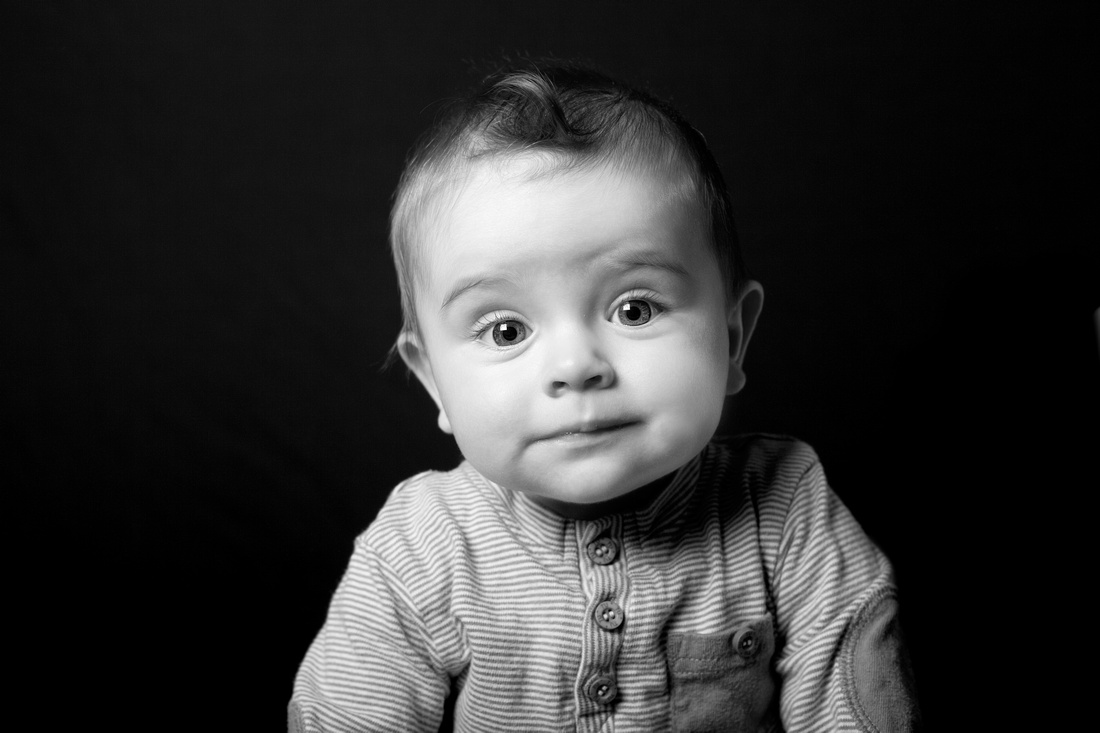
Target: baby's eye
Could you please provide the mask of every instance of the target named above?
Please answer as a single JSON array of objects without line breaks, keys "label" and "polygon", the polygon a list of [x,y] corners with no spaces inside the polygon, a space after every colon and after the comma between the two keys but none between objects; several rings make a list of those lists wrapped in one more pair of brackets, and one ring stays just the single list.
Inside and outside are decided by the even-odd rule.
[{"label": "baby's eye", "polygon": [[624,325],[631,326],[640,326],[649,322],[653,318],[655,306],[647,301],[642,299],[632,299],[621,302],[617,307],[616,312],[616,319]]},{"label": "baby's eye", "polygon": [[492,339],[496,345],[504,347],[516,345],[525,339],[527,335],[527,330],[522,322],[515,320],[504,320],[493,324],[491,328]]}]

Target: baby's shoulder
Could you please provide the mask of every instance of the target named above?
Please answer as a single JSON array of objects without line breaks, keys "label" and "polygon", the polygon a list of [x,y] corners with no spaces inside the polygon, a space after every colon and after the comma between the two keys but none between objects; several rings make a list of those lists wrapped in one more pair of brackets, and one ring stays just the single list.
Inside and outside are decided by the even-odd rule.
[{"label": "baby's shoulder", "polygon": [[739,454],[767,463],[799,463],[812,464],[818,460],[817,454],[809,444],[795,437],[783,434],[765,433],[747,433],[730,436],[717,436],[712,440],[712,444],[730,452]]},{"label": "baby's shoulder", "polygon": [[714,482],[728,486],[736,486],[749,496],[755,504],[789,505],[797,493],[825,484],[819,457],[810,445],[796,438],[783,435],[757,433],[715,438],[709,449],[708,466]]},{"label": "baby's shoulder", "polygon": [[377,547],[416,547],[423,551],[435,546],[449,546],[464,533],[464,528],[477,521],[488,511],[484,481],[466,462],[449,471],[424,471],[401,482],[393,489],[371,525],[357,538],[357,543]]}]

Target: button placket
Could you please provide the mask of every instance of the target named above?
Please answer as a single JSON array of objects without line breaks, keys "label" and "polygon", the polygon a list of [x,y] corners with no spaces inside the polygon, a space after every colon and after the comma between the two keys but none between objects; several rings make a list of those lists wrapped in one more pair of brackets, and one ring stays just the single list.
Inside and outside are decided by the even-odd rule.
[{"label": "button placket", "polygon": [[623,643],[625,616],[623,608],[629,596],[629,583],[622,538],[622,517],[613,515],[588,522],[578,522],[576,535],[581,586],[587,602],[587,617],[582,630],[580,670],[576,692],[578,697],[578,716],[608,715],[619,696],[616,668]]}]

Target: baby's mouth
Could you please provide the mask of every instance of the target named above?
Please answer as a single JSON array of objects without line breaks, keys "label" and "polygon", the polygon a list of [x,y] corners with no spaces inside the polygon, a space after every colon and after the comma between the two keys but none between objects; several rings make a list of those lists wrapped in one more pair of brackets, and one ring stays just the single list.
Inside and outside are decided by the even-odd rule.
[{"label": "baby's mouth", "polygon": [[612,433],[636,425],[640,421],[632,420],[612,420],[610,421],[601,421],[580,425],[548,435],[546,439],[566,439],[570,438],[581,439],[585,437],[597,437],[601,435]]},{"label": "baby's mouth", "polygon": [[621,424],[609,425],[608,426],[587,428],[579,428],[575,430],[566,431],[563,435],[575,435],[592,434],[616,431],[621,429],[627,425],[625,422]]}]

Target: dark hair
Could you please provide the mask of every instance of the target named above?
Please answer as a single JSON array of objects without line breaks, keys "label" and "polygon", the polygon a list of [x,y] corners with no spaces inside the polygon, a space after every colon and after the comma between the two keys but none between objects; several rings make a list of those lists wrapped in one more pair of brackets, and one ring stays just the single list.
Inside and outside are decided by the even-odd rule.
[{"label": "dark hair", "polygon": [[709,214],[716,254],[730,298],[740,290],[744,275],[728,192],[717,164],[702,135],[669,105],[585,66],[559,63],[491,74],[473,96],[453,106],[417,144],[410,155],[396,191],[391,216],[390,242],[401,287],[405,332],[417,332],[415,305],[417,227],[423,226],[426,212],[440,186],[459,179],[473,161],[522,153],[544,153],[557,168],[617,160],[626,164],[678,170],[685,173],[696,197]]}]

